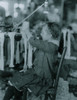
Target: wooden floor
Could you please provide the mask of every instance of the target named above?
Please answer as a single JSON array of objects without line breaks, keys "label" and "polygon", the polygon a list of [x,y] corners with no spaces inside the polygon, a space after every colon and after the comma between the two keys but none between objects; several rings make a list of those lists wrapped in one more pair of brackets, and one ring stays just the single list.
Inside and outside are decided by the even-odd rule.
[{"label": "wooden floor", "polygon": [[[76,100],[77,100],[77,99],[71,92],[69,99],[66,100]],[[3,99],[5,92],[0,90],[0,100],[4,100]],[[36,99],[36,97],[31,98],[33,97],[29,98],[28,100],[41,100],[38,98]],[[65,100],[64,98],[61,100]],[[44,99],[43,98],[43,100],[44,100]]]},{"label": "wooden floor", "polygon": [[[77,100],[77,97],[76,97],[71,93],[68,92],[68,81],[64,81],[61,77],[59,80],[58,88],[57,95],[56,99],[57,98],[56,100]],[[5,92],[5,90],[1,90],[1,89],[4,85],[4,83],[2,83],[1,79],[0,81],[0,100],[4,100],[3,99]],[[44,100],[44,96],[40,96],[42,97],[39,96],[37,99],[34,95],[30,95],[28,99],[29,100]],[[74,84],[76,83],[77,85],[77,80],[73,80]],[[50,99],[49,98],[49,100],[50,100]]]},{"label": "wooden floor", "polygon": [[[57,99],[55,100],[77,100],[77,96],[76,98],[71,92],[71,95],[68,91],[68,82],[63,80],[64,79],[60,79],[59,82],[58,90],[57,93],[58,91],[57,95]],[[36,97],[32,95],[30,96],[29,96],[28,100],[44,100],[44,96],[36,98]],[[0,100],[4,100],[3,99],[5,93],[5,90],[0,90]],[[0,84],[0,89],[1,87],[2,86],[4,86]],[[50,100],[49,98],[48,100]]]},{"label": "wooden floor", "polygon": [[0,100],[3,100],[4,94],[5,92],[0,90]]}]

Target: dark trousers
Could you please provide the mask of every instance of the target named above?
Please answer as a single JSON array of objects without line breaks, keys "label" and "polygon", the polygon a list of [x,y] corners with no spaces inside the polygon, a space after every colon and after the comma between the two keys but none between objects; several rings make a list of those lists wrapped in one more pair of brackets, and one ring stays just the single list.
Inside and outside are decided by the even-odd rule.
[{"label": "dark trousers", "polygon": [[14,100],[21,100],[22,96],[22,92],[21,92],[17,90],[12,86],[9,86],[8,89],[7,89],[3,100],[11,100],[9,99],[13,98],[14,95]]}]

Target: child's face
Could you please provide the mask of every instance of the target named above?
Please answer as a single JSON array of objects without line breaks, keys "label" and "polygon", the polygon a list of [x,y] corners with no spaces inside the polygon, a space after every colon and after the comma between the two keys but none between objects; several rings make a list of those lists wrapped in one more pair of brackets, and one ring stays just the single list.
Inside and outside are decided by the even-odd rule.
[{"label": "child's face", "polygon": [[44,25],[41,33],[41,36],[43,40],[49,40],[52,36],[50,31],[49,30],[47,25],[45,25],[45,27]]}]

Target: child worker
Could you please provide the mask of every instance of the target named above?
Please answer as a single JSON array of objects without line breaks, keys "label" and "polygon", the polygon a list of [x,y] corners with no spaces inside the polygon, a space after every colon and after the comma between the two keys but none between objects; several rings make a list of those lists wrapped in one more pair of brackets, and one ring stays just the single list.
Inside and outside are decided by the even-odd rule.
[{"label": "child worker", "polygon": [[[3,100],[10,100],[14,95],[15,99],[15,100],[26,100],[26,96],[27,88],[28,88],[37,96],[41,95],[39,94],[43,94],[50,88],[48,87],[52,87],[53,83],[54,75],[55,71],[55,67],[57,66],[58,48],[59,41],[58,39],[60,31],[60,30],[59,26],[55,23],[51,23],[50,22],[46,23],[43,23],[45,24],[41,26],[41,34],[40,34],[42,38],[42,40],[36,39],[34,37],[30,37],[29,40],[30,44],[34,47],[36,47],[37,51],[33,64],[33,68],[28,69],[25,73],[24,72],[21,78],[21,80],[18,80],[18,77],[15,81],[14,79],[13,81],[14,77],[11,78],[11,83],[13,83],[13,85],[8,87],[8,89],[7,89]],[[26,90],[25,95],[23,95],[22,99],[20,97],[22,96],[19,94],[22,94],[21,91],[17,91],[22,89],[18,88],[22,86],[19,85],[22,85],[23,83],[23,87],[25,85],[24,91],[25,90]],[[16,76],[15,77],[16,79]]]}]

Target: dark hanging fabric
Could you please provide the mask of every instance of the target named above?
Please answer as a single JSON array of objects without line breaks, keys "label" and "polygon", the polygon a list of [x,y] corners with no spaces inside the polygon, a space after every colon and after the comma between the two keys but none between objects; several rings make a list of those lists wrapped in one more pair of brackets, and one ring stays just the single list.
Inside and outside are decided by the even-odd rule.
[{"label": "dark hanging fabric", "polygon": [[63,34],[62,32],[60,39],[58,51],[61,55],[63,51],[64,42],[63,35]]}]

